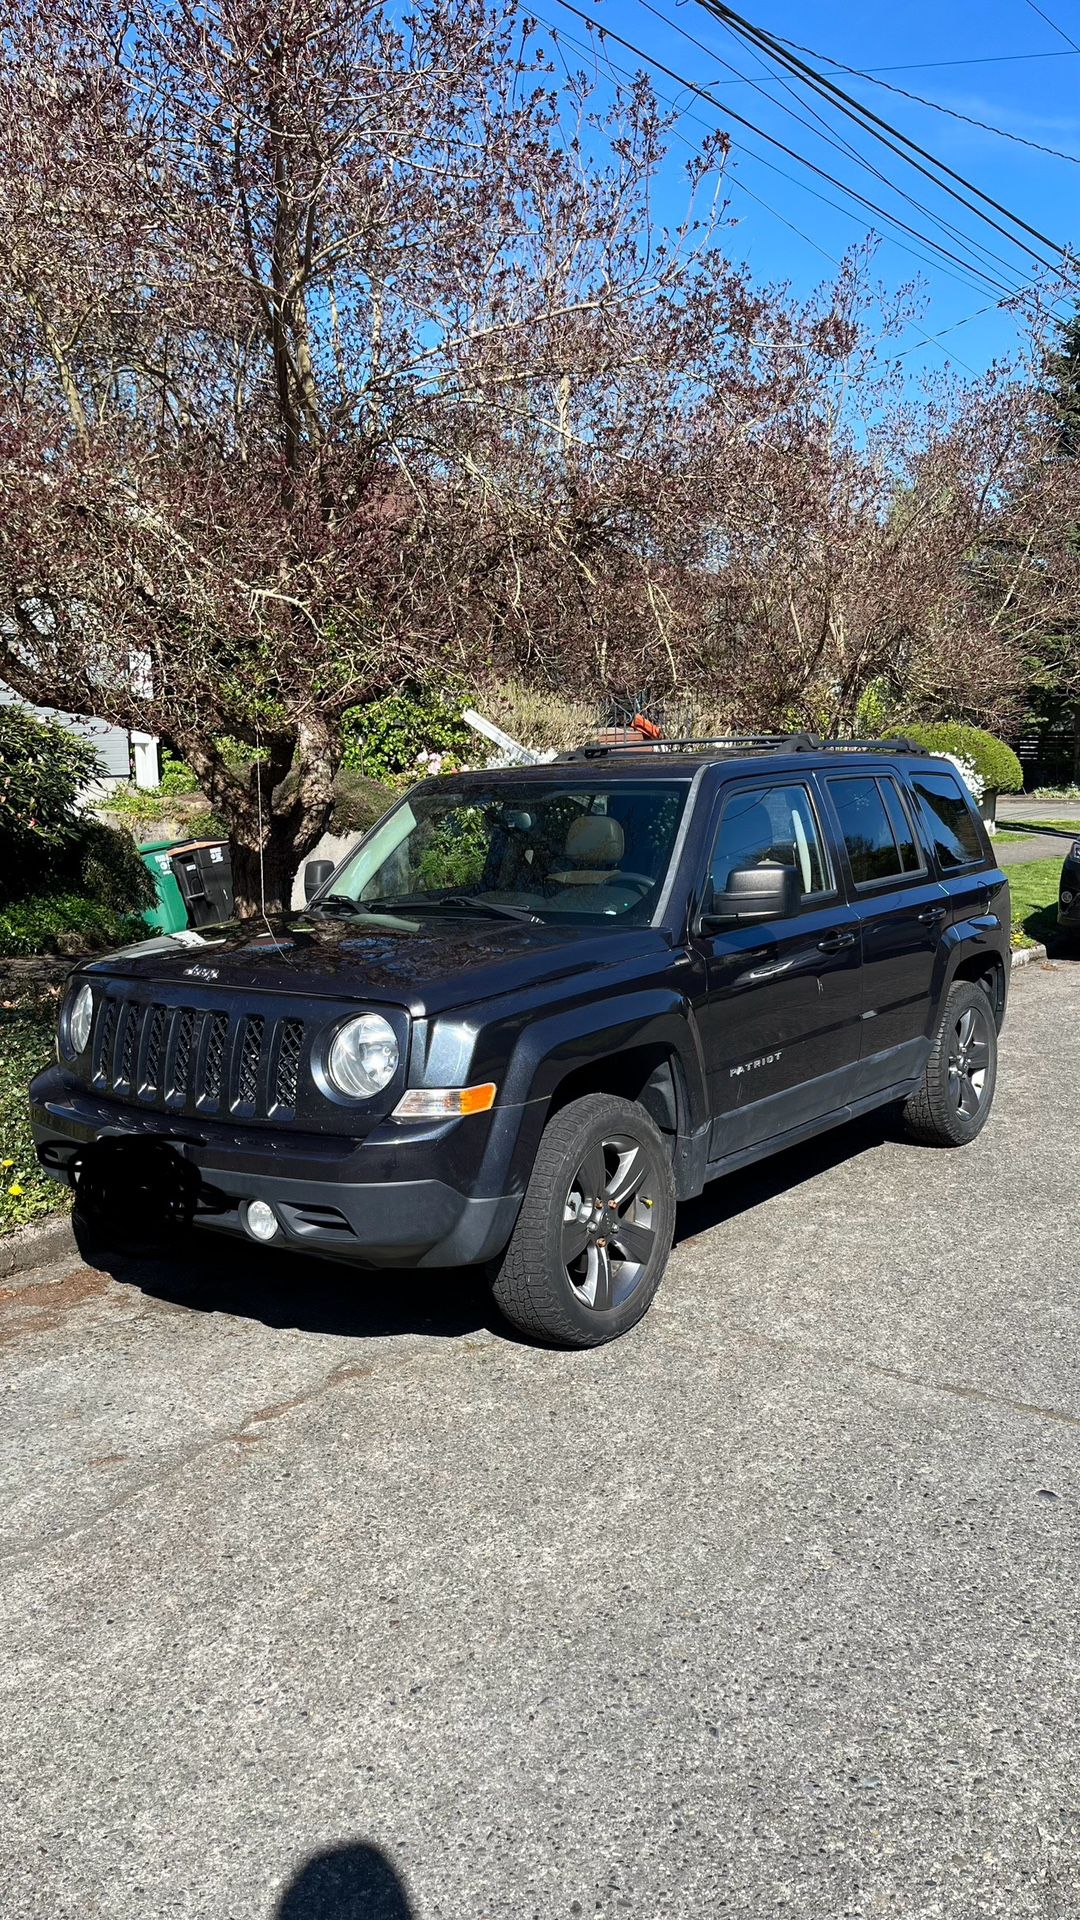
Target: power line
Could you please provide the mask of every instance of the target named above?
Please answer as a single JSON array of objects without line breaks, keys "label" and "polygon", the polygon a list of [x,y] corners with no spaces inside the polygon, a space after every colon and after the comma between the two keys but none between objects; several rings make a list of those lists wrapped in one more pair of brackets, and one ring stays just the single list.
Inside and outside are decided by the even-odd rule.
[{"label": "power line", "polygon": [[[899,156],[980,217],[1015,244],[1021,244],[1015,236],[934,175],[921,164],[923,160],[961,186],[1063,260],[1068,256],[1066,247],[1045,234],[978,187],[975,183],[948,165],[803,61],[798,55],[787,52],[779,41],[741,16],[721,0],[697,0],[700,5],[744,39],[757,46],[835,104],[848,117],[853,119],[894,152],[898,140],[908,152]],[[1049,268],[1052,263],[1044,260],[1040,263]]]},{"label": "power line", "polygon": [[[842,263],[817,241],[751,188],[738,175],[728,175],[731,186],[754,201],[838,270]],[[739,142],[731,141],[733,148],[842,215],[847,211],[840,204]],[[901,358],[916,350],[917,345],[934,346],[974,378],[978,378],[977,371],[957,354],[939,345],[942,335],[955,330],[951,326],[934,335],[928,334],[913,320],[907,323],[919,336],[919,341],[895,355],[880,356],[887,358]],[[596,45],[587,46],[538,13],[536,19],[551,32],[569,79],[569,74],[561,49],[564,42],[582,56],[596,61]],[[978,290],[976,281],[950,272],[898,240],[887,236],[891,244],[959,283]],[[655,89],[656,97],[672,107],[677,120],[690,120],[712,133],[716,130],[712,123],[678,105],[671,96]],[[605,64],[613,80],[618,75],[629,81],[635,77],[630,70],[613,61],[609,50],[605,45],[603,52]],[[983,314],[1000,309],[1004,302],[997,299],[953,326],[958,327]],[[586,17],[586,24],[591,36],[597,34],[604,40],[614,37]],[[695,143],[681,135],[685,145],[696,151]]]},{"label": "power line", "polygon": [[[557,0],[560,6],[606,37],[712,106],[726,119],[732,119],[763,141],[780,151],[890,225],[896,227],[963,270],[966,284],[973,285],[969,275],[976,273],[983,282],[980,291],[990,290],[1010,298],[1016,291],[997,282],[989,272],[963,260],[951,250],[880,206],[779,139],[717,99],[705,88],[676,71],[642,48],[586,14],[570,0]],[[757,154],[760,164],[770,164]]]},{"label": "power line", "polygon": [[[981,242],[975,240],[922,201],[904,192],[903,197],[941,230],[947,233],[972,255],[981,254],[1009,274],[1016,275],[1016,265]],[[809,108],[822,131],[817,136],[870,172],[881,184],[894,191],[903,191],[845,138],[836,139],[831,126],[811,104]],[[697,49],[715,58],[720,58],[713,49],[651,4],[651,0],[641,0],[641,4],[667,27],[677,33]],[[739,69],[729,67],[765,98],[814,133],[816,129],[799,113],[787,107],[770,92],[749,76],[743,75]],[[784,89],[795,101],[801,98],[781,75],[774,75]],[[1007,290],[1017,294],[1025,283],[1020,279]],[[983,260],[975,258],[973,264],[978,272],[986,272]],[[770,74],[771,69],[761,66],[762,73]]]},{"label": "power line", "polygon": [[[1080,164],[1080,156],[1036,142],[1016,133],[889,82],[879,77],[883,69],[864,69],[838,64],[832,68],[822,69],[826,73],[841,73],[868,81],[874,85],[962,122],[1048,156],[1058,158],[1074,164]],[[784,44],[804,53],[813,54],[813,50],[798,43],[785,40]]]},{"label": "power line", "polygon": [[1080,53],[1080,45],[1046,13],[1032,0],[1027,0],[1028,5],[1053,29],[1067,44],[1074,52]]},{"label": "power line", "polygon": [[[889,73],[939,70],[1075,57],[1063,48],[1047,51],[961,58],[941,61],[929,61],[850,69],[840,66],[824,69],[826,73],[856,71],[868,77]],[[783,44],[806,52],[799,44],[780,35],[775,35]],[[744,83],[738,79],[721,83],[725,88]]]}]

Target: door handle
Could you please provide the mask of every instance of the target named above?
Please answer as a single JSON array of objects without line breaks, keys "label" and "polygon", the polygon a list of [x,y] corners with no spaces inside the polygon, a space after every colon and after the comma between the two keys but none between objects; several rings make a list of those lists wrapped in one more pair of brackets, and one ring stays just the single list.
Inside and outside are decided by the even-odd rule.
[{"label": "door handle", "polygon": [[850,931],[837,931],[823,938],[817,943],[820,951],[829,954],[854,946],[856,939],[855,933]]},{"label": "door handle", "polygon": [[944,918],[946,910],[945,905],[935,905],[927,908],[918,915],[919,922],[926,925],[932,925]]}]

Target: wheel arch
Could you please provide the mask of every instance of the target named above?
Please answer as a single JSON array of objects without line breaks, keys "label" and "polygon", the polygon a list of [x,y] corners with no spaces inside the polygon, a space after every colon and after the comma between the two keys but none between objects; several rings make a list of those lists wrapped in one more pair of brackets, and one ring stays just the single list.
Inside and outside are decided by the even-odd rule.
[{"label": "wheel arch", "polygon": [[962,949],[948,977],[946,992],[959,982],[968,981],[981,985],[987,993],[993,1010],[996,1028],[1000,1032],[1004,1019],[1008,988],[1008,974],[1004,959],[999,953],[984,946]]}]

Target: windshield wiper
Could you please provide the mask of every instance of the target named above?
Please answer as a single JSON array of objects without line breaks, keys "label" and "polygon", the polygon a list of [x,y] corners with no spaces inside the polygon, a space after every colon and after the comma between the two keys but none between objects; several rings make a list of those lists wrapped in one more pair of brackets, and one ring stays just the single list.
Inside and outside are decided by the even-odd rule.
[{"label": "windshield wiper", "polygon": [[461,895],[447,895],[438,900],[437,906],[457,911],[464,910],[482,913],[490,917],[505,918],[543,925],[541,917],[524,908],[489,901],[482,897]]},{"label": "windshield wiper", "polygon": [[400,911],[398,904],[390,901],[367,901],[355,900],[341,893],[331,893],[316,903],[317,910],[338,914],[389,914],[398,915]]}]

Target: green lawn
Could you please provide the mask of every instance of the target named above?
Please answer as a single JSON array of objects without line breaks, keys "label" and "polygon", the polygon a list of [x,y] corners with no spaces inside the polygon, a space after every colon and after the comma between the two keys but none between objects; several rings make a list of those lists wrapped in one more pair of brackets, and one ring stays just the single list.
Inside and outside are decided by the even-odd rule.
[{"label": "green lawn", "polygon": [[1045,942],[1056,935],[1057,900],[1062,861],[1056,858],[1013,864],[1007,869],[1012,901],[1012,943],[1014,947],[1026,947]]},{"label": "green lawn", "polygon": [[32,1076],[53,1057],[53,1041],[58,993],[46,991],[0,1006],[0,1236],[69,1204],[68,1189],[61,1184],[45,1177],[38,1166],[28,1126],[27,1087]]}]

